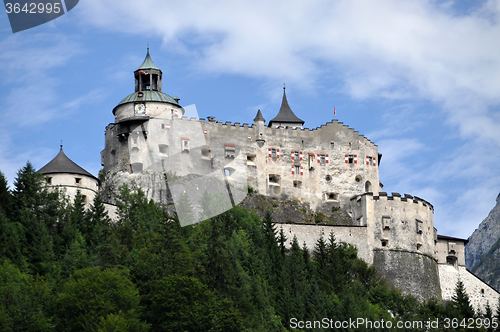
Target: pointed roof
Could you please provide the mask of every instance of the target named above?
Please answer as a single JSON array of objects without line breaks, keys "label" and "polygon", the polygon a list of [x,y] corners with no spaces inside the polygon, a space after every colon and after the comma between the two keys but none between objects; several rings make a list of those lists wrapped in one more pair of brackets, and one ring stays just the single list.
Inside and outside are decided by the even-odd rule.
[{"label": "pointed roof", "polygon": [[44,174],[61,173],[65,173],[85,175],[96,179],[94,176],[79,166],[67,157],[63,151],[62,145],[60,151],[56,157],[38,171],[39,173]]},{"label": "pointed roof", "polygon": [[156,67],[152,60],[150,55],[149,52],[149,48],[148,46],[146,58],[142,64],[137,70],[150,69],[152,69],[161,70],[157,67]]},{"label": "pointed roof", "polygon": [[265,120],[262,115],[260,110],[259,108],[256,116],[253,121],[254,121],[254,123],[258,121],[262,121],[265,122]]},{"label": "pointed roof", "polygon": [[269,122],[269,126],[272,126],[273,121],[274,122],[285,123],[299,123],[303,125],[305,121],[302,120],[297,117],[293,112],[288,104],[285,91],[285,86],[284,88],[282,104],[277,116]]}]

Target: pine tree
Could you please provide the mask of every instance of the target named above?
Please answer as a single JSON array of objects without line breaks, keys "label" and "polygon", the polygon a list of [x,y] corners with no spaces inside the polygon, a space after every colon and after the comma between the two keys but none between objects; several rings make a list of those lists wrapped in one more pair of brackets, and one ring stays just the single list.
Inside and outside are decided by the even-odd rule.
[{"label": "pine tree", "polygon": [[285,256],[287,252],[286,245],[287,238],[284,233],[283,228],[280,228],[280,230],[278,240],[279,247],[282,257],[284,257]]},{"label": "pine tree", "polygon": [[455,289],[455,293],[452,297],[452,302],[454,307],[458,312],[461,318],[466,318],[466,319],[475,317],[475,313],[470,301],[468,294],[466,292],[465,287],[462,281],[458,279]]},{"label": "pine tree", "polygon": [[54,270],[54,255],[52,238],[56,232],[56,228],[57,222],[60,216],[60,204],[59,195],[57,191],[49,193],[44,184],[44,180],[41,174],[36,172],[31,163],[28,162],[27,165],[19,170],[14,184],[15,188],[13,192],[13,205],[15,220],[22,224],[24,231],[24,235],[22,239],[23,253],[33,274],[37,274],[44,275]]},{"label": "pine tree", "polygon": [[0,170],[0,208],[4,210],[6,217],[10,217],[12,210],[12,195],[8,187],[7,179],[6,179],[4,175]]}]

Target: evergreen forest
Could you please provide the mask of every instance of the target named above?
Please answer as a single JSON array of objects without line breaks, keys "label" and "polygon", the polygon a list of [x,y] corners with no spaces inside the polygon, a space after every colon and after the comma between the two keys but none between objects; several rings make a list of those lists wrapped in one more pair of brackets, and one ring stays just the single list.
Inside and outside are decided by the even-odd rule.
[{"label": "evergreen forest", "polygon": [[[290,239],[273,221],[269,212],[263,219],[239,205],[220,215],[191,226],[180,227],[178,219],[147,199],[143,192],[121,187],[117,201],[119,220],[111,222],[100,197],[96,198],[87,210],[80,195],[70,202],[62,192],[47,189],[44,179],[29,162],[17,172],[13,188],[9,188],[5,177],[0,171],[0,331],[69,331],[119,332],[132,331],[225,331],[412,331],[433,330],[428,328],[395,328],[397,321],[442,321],[446,318],[454,318],[459,325],[463,318],[499,319],[500,312],[487,307],[486,312],[474,312],[462,283],[457,284],[455,297],[446,306],[435,299],[422,303],[410,295],[403,295],[395,289],[371,267],[357,257],[357,251],[353,246],[336,241],[333,233],[320,238],[314,248],[308,248],[294,238]],[[389,323],[393,327],[370,328],[365,326],[333,328],[333,323],[359,319]],[[448,331],[469,330],[466,326],[456,325]],[[492,325],[477,330],[495,331]],[[331,322],[329,326],[318,324],[326,321]],[[441,325],[436,331],[447,330]]]}]

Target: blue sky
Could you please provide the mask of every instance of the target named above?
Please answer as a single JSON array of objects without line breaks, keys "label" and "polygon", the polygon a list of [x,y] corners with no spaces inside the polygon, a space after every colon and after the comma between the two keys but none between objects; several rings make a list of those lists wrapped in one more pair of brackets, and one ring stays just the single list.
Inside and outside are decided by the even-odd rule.
[{"label": "blue sky", "polygon": [[500,188],[500,1],[425,1],[421,0],[339,1],[262,1],[258,0],[222,1],[83,0],[66,15],[36,28],[12,34],[5,11],[0,21],[0,98],[4,107],[0,125],[0,169],[9,179],[11,186],[17,170],[29,160],[39,169],[56,156],[62,139],[67,156],[96,176],[100,168],[100,152],[104,147],[104,127],[113,121],[112,109],[134,89],[133,71],[143,62],[148,44],[154,62],[163,72],[163,92],[179,97],[182,106],[195,104],[200,117],[214,116],[219,120],[251,124],[259,107],[267,121],[279,111],[284,81],[290,106],[307,128],[314,128],[331,120],[335,106],[338,119],[375,142],[383,155],[380,168],[380,178],[385,191],[412,194],[428,200],[435,207],[435,224],[440,234],[467,238],[493,207]]}]

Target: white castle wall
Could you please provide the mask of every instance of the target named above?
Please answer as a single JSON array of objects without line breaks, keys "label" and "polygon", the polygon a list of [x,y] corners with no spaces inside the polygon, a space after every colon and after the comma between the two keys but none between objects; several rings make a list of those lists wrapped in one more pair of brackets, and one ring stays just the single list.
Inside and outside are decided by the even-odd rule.
[{"label": "white castle wall", "polygon": [[442,297],[444,301],[451,301],[453,296],[455,293],[455,288],[458,280],[460,279],[464,284],[466,291],[475,310],[479,309],[484,313],[487,302],[493,310],[495,312],[498,302],[499,293],[485,283],[473,274],[467,270],[465,266],[458,266],[458,267],[446,264],[438,264],[440,284],[441,284]]},{"label": "white castle wall", "polygon": [[45,175],[45,179],[50,178],[49,187],[57,187],[63,190],[63,192],[67,195],[71,202],[73,202],[78,190],[83,197],[85,205],[89,206],[93,201],[98,192],[98,181],[94,178],[84,175],[77,174],[59,173],[54,173]]},{"label": "white castle wall", "polygon": [[301,248],[305,242],[308,249],[312,251],[320,237],[323,237],[326,243],[329,241],[330,233],[333,233],[337,243],[343,242],[351,244],[357,248],[358,252],[358,257],[368,262],[373,255],[372,252],[372,248],[366,245],[367,233],[367,228],[364,226],[336,226],[314,225],[286,224],[277,225],[278,232],[282,228],[287,239],[287,244],[289,248],[295,235]]}]

